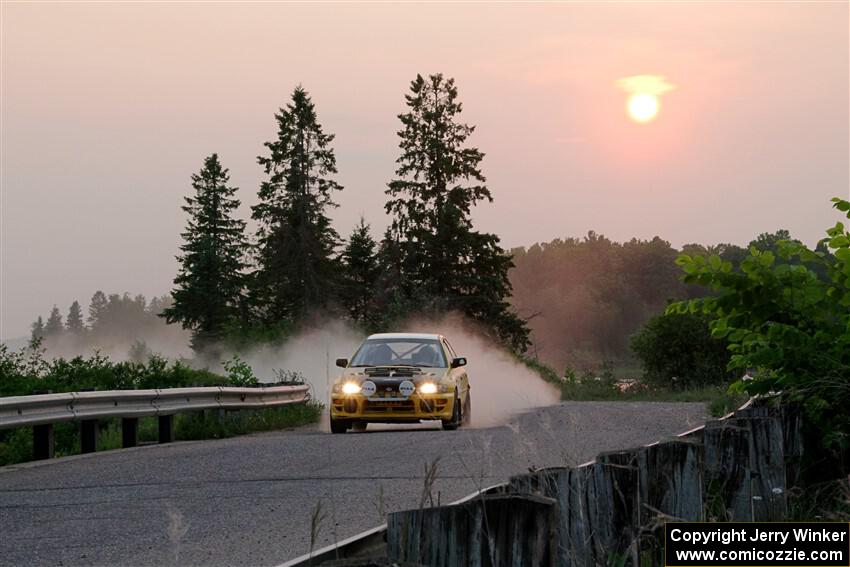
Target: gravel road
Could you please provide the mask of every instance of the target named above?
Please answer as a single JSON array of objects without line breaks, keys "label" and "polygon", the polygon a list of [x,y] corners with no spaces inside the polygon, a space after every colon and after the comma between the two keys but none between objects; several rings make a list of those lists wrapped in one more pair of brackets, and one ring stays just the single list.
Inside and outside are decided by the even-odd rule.
[{"label": "gravel road", "polygon": [[318,502],[326,515],[315,547],[321,547],[379,524],[385,512],[419,506],[426,463],[438,460],[438,477],[433,488],[433,497],[445,503],[534,467],[581,464],[601,451],[626,448],[658,440],[701,424],[708,416],[703,404],[675,403],[566,402],[515,417],[505,426],[444,432],[429,426],[370,426],[366,432],[332,436],[312,427],[213,441],[175,443],[59,459],[51,462],[0,468],[0,565],[273,565],[307,552],[310,545],[310,518]]}]

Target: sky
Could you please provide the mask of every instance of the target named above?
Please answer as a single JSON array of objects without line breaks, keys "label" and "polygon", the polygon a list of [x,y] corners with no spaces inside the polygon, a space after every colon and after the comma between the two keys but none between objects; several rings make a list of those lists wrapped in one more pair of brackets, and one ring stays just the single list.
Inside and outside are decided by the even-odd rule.
[{"label": "sky", "polygon": [[[784,228],[811,245],[840,217],[829,208],[831,196],[848,196],[848,73],[848,2],[721,3],[341,4],[244,3],[4,3],[0,16],[0,339],[26,336],[31,322],[57,304],[64,313],[75,298],[86,307],[94,290],[159,295],[170,291],[185,217],[180,207],[205,156],[217,152],[239,190],[242,217],[247,218],[264,174],[255,160],[276,133],[275,114],[299,83],[311,93],[325,131],[333,134],[342,191],[331,214],[338,232],[346,236],[363,215],[379,235],[389,222],[383,211],[386,183],[392,179],[405,92],[416,75],[440,72],[457,80],[465,121],[477,127],[470,141],[487,155],[481,165],[495,200],[473,212],[478,229],[499,234],[506,249],[595,231],[616,240],[660,236],[676,246],[692,242],[745,244],[759,233]],[[627,114],[629,77],[661,81],[658,116],[642,124]]]}]

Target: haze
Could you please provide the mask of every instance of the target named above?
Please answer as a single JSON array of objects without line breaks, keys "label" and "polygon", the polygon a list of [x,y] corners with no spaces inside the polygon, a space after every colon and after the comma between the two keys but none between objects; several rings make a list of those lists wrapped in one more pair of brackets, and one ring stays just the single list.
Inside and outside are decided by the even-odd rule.
[{"label": "haze", "polygon": [[[829,212],[829,197],[848,194],[848,3],[510,4],[353,4],[95,3],[2,3],[2,90],[0,338],[26,336],[31,321],[57,303],[64,312],[75,298],[85,306],[95,289],[156,295],[170,291],[185,217],[179,208],[204,157],[217,151],[240,191],[246,218],[262,176],[256,158],[276,132],[273,115],[299,83],[310,91],[325,130],[334,133],[342,191],[333,218],[345,236],[363,214],[379,235],[386,225],[384,188],[393,173],[403,95],[417,73],[442,72],[457,79],[466,121],[478,126],[472,141],[487,154],[482,166],[496,201],[474,212],[479,229],[498,233],[507,248],[597,231],[617,240],[660,236],[678,246],[687,242],[744,244],[760,232],[784,228],[811,245],[837,217]],[[638,75],[661,75],[677,87],[663,96],[659,117],[644,125],[628,120],[620,79]]]}]

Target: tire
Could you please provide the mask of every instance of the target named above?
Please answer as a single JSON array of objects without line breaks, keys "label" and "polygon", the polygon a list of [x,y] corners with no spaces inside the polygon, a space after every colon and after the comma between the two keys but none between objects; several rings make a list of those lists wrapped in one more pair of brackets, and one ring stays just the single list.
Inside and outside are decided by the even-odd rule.
[{"label": "tire", "polygon": [[350,425],[347,421],[330,419],[330,428],[332,434],[338,434],[345,433],[349,429]]},{"label": "tire", "polygon": [[442,420],[442,426],[444,430],[456,430],[460,426],[461,422],[461,410],[459,400],[459,398],[455,397],[453,405],[453,409],[452,418],[449,420]]},{"label": "tire", "polygon": [[461,424],[465,426],[469,425],[471,422],[472,413],[471,400],[471,394],[467,393],[466,402],[463,408],[462,419]]},{"label": "tire", "polygon": [[352,427],[353,431],[358,432],[365,432],[367,428],[368,423],[366,422],[353,422]]}]

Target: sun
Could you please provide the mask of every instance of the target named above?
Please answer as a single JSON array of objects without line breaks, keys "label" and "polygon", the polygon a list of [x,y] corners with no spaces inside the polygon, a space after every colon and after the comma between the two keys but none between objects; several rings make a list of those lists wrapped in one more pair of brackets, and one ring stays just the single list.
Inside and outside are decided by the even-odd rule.
[{"label": "sun", "polygon": [[637,93],[628,98],[627,109],[629,114],[632,119],[639,123],[646,123],[651,121],[657,116],[659,109],[659,101],[656,95],[648,93]]}]

